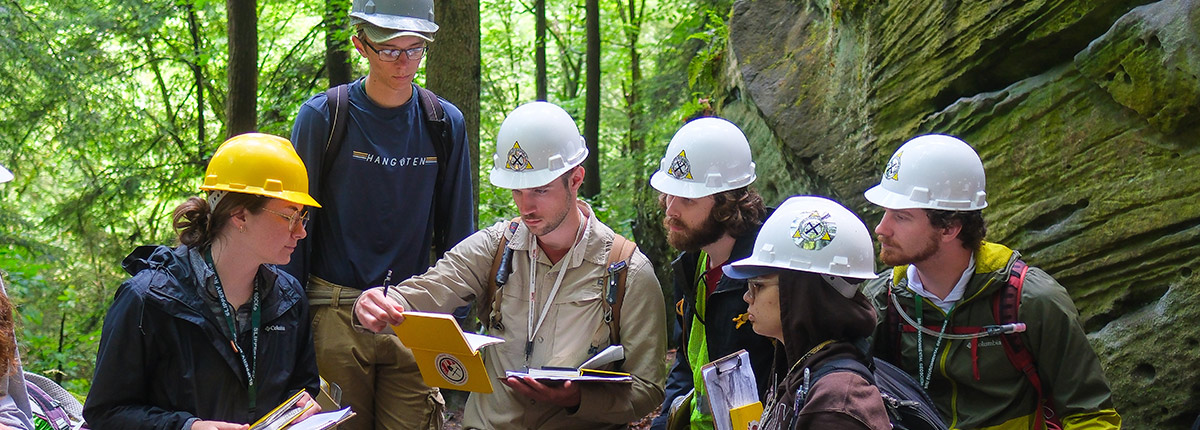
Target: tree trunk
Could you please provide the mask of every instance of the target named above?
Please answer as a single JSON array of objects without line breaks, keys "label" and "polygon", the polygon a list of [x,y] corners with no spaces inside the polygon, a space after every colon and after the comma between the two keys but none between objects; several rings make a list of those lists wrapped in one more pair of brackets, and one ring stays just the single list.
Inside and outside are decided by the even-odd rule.
[{"label": "tree trunk", "polygon": [[457,106],[463,113],[467,129],[473,168],[472,183],[476,204],[479,196],[479,177],[478,170],[482,161],[479,157],[480,98],[481,80],[480,22],[479,0],[451,0],[435,2],[435,16],[440,27],[435,36],[436,42],[430,49],[426,65],[426,87]]},{"label": "tree trunk", "polygon": [[555,39],[562,72],[562,86],[558,96],[558,100],[572,100],[578,98],[579,94],[580,79],[583,75],[584,61],[587,53],[580,53],[573,44],[569,34],[572,30],[568,22],[568,29],[560,29],[557,22],[547,21],[547,29]]},{"label": "tree trunk", "polygon": [[535,62],[536,100],[547,101],[547,75],[546,52],[546,0],[536,0],[535,5]]},{"label": "tree trunk", "polygon": [[[645,5],[644,0],[629,0],[627,8],[619,2],[618,3],[625,29],[626,40],[630,55],[630,77],[625,89],[626,109],[628,122],[627,141],[627,153],[637,156],[644,148],[644,132],[642,123],[643,117],[639,94],[641,83],[640,56],[638,46]],[[639,180],[641,177],[641,171],[639,171]]]},{"label": "tree trunk", "polygon": [[587,48],[585,118],[584,133],[585,141],[588,147],[590,155],[585,162],[585,179],[581,193],[584,197],[593,198],[599,195],[601,189],[599,160],[601,156],[600,147],[598,143],[600,115],[600,48],[601,50],[599,0],[586,0],[586,28]]},{"label": "tree trunk", "polygon": [[348,26],[348,12],[352,2],[346,0],[326,0],[324,23],[325,29],[325,60],[327,76],[329,80],[329,87],[333,87],[341,84],[348,83],[353,79],[350,58],[350,46],[349,37],[352,33]]},{"label": "tree trunk", "polygon": [[199,62],[202,46],[200,36],[200,31],[194,2],[187,2],[187,16],[189,32],[192,40],[193,57],[189,62],[189,66],[192,70],[194,83],[196,89],[197,113],[197,163],[204,159],[206,155],[206,133],[204,112],[205,108],[204,91],[204,80],[203,71]]},{"label": "tree trunk", "polygon": [[227,0],[227,31],[229,63],[228,68],[228,94],[226,100],[226,123],[227,137],[257,130],[257,114],[256,110],[257,96],[257,29],[256,0]]}]

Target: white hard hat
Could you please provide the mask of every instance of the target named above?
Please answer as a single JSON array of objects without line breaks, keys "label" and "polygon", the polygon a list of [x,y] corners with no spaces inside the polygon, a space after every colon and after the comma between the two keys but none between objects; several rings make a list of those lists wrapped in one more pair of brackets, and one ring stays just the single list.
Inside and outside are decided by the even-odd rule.
[{"label": "white hard hat", "polygon": [[668,145],[665,156],[661,159],[659,170],[651,176],[650,184],[661,193],[687,198],[699,198],[749,185],[756,179],[755,164],[752,160],[750,146],[745,136],[737,126],[722,118],[706,117],[691,121],[678,130]]},{"label": "white hard hat", "polygon": [[857,286],[841,278],[875,279],[872,238],[867,228],[857,215],[837,202],[819,196],[794,196],[782,203],[764,223],[757,236],[752,255],[723,267],[724,273],[731,278],[745,279],[786,270],[804,271],[819,274],[842,295],[848,298],[854,295]]},{"label": "white hard hat", "polygon": [[5,183],[10,181],[14,179],[13,174],[8,170],[2,166],[0,166],[0,183]]},{"label": "white hard hat", "polygon": [[493,156],[494,166],[490,175],[490,182],[495,186],[508,189],[521,189],[541,187],[549,183],[570,169],[581,164],[587,157],[588,151],[576,124],[566,111],[554,104],[538,101],[519,106],[505,118],[497,134],[495,152]]},{"label": "white hard hat", "polygon": [[985,176],[982,163],[977,153],[963,141],[948,135],[931,134],[916,137],[903,144],[889,160],[880,183],[863,194],[871,202],[887,209],[903,209],[918,208],[957,211],[973,211],[987,207],[985,188]]}]

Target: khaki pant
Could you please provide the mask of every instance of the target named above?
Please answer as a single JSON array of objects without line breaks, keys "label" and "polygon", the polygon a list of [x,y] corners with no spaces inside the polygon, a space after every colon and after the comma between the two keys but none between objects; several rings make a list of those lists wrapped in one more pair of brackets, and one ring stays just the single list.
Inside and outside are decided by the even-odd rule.
[{"label": "khaki pant", "polygon": [[357,415],[337,428],[345,430],[362,430],[441,429],[444,420],[445,404],[438,389],[427,386],[423,381],[411,350],[403,345],[394,334],[387,332],[380,334],[356,331],[351,325],[352,307],[359,290],[340,287],[314,277],[309,282],[308,289],[317,362],[321,376],[339,385],[342,390],[341,407],[350,406]]}]

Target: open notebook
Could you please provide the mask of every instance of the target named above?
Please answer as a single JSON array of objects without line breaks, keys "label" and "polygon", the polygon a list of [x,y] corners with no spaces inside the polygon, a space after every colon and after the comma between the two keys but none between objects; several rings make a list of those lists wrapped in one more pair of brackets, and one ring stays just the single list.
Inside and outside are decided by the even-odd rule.
[{"label": "open notebook", "polygon": [[553,381],[562,382],[566,381],[587,382],[632,383],[632,376],[628,373],[616,371],[602,370],[597,369],[608,364],[624,359],[623,345],[611,345],[587,360],[577,368],[544,367],[539,369],[530,369],[518,371],[510,370],[506,371],[506,377],[523,377],[528,376],[542,382]]}]

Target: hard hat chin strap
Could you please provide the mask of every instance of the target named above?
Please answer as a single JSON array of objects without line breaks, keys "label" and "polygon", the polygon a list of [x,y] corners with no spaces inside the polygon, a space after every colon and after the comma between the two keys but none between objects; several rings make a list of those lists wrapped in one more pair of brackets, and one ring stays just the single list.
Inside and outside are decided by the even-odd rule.
[{"label": "hard hat chin strap", "polygon": [[839,276],[828,275],[822,274],[821,277],[842,296],[846,298],[852,298],[857,290],[857,286],[845,280],[843,277]]},{"label": "hard hat chin strap", "polygon": [[210,190],[207,197],[207,201],[209,208],[210,213],[214,212],[217,206],[222,199],[229,194],[229,191],[221,190]]}]

